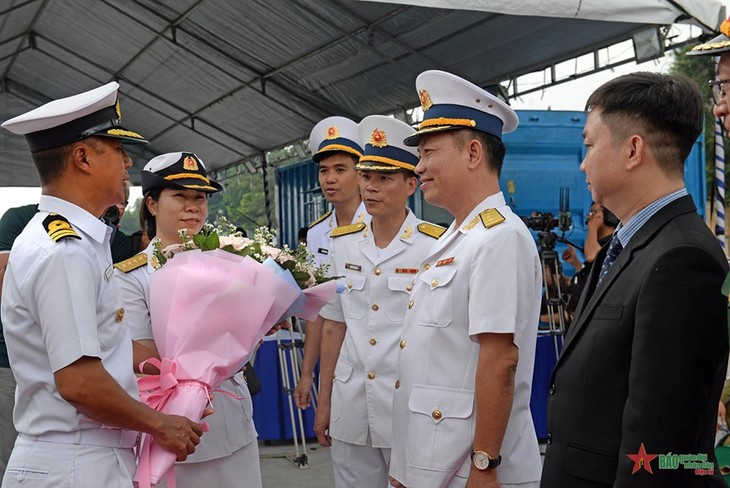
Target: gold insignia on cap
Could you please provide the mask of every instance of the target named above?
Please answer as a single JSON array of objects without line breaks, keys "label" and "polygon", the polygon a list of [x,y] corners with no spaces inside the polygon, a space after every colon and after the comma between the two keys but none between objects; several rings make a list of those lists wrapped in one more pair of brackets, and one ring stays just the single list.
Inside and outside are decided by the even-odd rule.
[{"label": "gold insignia on cap", "polygon": [[118,119],[121,120],[122,116],[121,113],[120,102],[118,96],[115,105],[115,111]]},{"label": "gold insignia on cap", "polygon": [[327,140],[336,139],[340,137],[340,135],[339,130],[337,126],[329,126],[327,129],[326,134],[326,138]]},{"label": "gold insignia on cap", "polygon": [[421,104],[423,111],[427,111],[431,108],[433,104],[430,96],[427,90],[422,88],[419,92],[419,96],[421,103]]},{"label": "gold insignia on cap", "polygon": [[370,139],[369,144],[373,146],[382,148],[387,146],[388,144],[385,132],[382,130],[377,128],[372,131]]},{"label": "gold insignia on cap", "polygon": [[59,242],[65,239],[82,239],[76,232],[65,217],[55,213],[51,213],[43,220],[43,225],[51,239],[55,242]]},{"label": "gold insignia on cap", "polygon": [[406,227],[406,228],[402,235],[399,237],[402,239],[409,239],[413,234],[413,230],[411,226],[410,225]]},{"label": "gold insignia on cap", "polygon": [[116,315],[115,318],[116,322],[121,322],[123,319],[125,315],[125,311],[124,308],[120,308],[116,311]]},{"label": "gold insignia on cap", "polygon": [[485,228],[490,228],[502,223],[505,219],[498,210],[494,208],[490,208],[480,213],[479,216]]},{"label": "gold insignia on cap", "polygon": [[198,171],[199,169],[197,162],[195,158],[191,156],[187,156],[183,161],[183,167],[185,170],[192,171]]},{"label": "gold insignia on cap", "polygon": [[721,24],[720,28],[720,32],[726,36],[730,37],[730,19],[725,19]]}]

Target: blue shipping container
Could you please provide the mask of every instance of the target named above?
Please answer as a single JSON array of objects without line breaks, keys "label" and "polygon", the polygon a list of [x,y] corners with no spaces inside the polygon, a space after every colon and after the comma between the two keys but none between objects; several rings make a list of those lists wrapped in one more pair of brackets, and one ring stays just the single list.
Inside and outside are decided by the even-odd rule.
[{"label": "blue shipping container", "polygon": [[[585,175],[578,169],[585,154],[582,133],[586,117],[585,112],[563,111],[518,111],[520,124],[517,130],[504,136],[507,152],[500,181],[503,193],[515,213],[522,216],[529,216],[534,212],[551,213],[558,218],[560,189],[569,188],[570,204],[573,226],[564,237],[581,247],[586,233],[585,218],[592,201],[585,182]],[[276,169],[279,208],[280,236],[282,243],[295,244],[298,229],[316,219],[329,208],[322,196],[318,183],[316,166],[310,159],[299,163]],[[704,218],[706,197],[704,159],[704,137],[700,136],[685,165],[685,182],[696,203],[699,212]],[[418,217],[437,223],[448,224],[452,218],[445,210],[429,205],[418,191],[409,204]],[[555,247],[560,251],[565,244],[559,244]],[[557,228],[553,232],[561,234]]]}]

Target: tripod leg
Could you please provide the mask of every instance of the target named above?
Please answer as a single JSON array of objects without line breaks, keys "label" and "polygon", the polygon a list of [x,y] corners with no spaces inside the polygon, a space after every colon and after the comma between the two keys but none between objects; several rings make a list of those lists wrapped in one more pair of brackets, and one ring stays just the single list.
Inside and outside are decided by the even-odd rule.
[{"label": "tripod leg", "polygon": [[283,344],[277,333],[277,345],[280,367],[280,371],[282,378],[282,385],[284,392],[287,397],[293,439],[295,447],[295,462],[300,457],[298,438],[298,434],[295,422],[294,411],[294,407],[292,397],[292,391],[290,386],[289,369],[286,354],[284,350],[287,346]]}]

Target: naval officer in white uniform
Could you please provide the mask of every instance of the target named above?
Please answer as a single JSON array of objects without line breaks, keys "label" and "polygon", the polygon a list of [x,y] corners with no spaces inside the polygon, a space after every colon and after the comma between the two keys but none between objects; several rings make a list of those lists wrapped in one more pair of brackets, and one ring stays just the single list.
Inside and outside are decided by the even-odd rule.
[{"label": "naval officer in white uniform", "polygon": [[384,487],[388,485],[388,461],[390,456],[393,394],[395,390],[395,368],[403,318],[409,302],[409,294],[421,260],[428,252],[444,229],[417,219],[407,205],[408,198],[416,191],[417,180],[413,169],[418,160],[416,149],[403,145],[402,140],[416,131],[396,118],[375,115],[364,118],[360,124],[361,139],[366,142],[364,153],[358,165],[360,193],[372,219],[370,225],[359,223],[338,227],[332,233],[330,260],[334,274],[340,276],[346,291],[337,297],[320,312],[325,319],[322,346],[320,402],[315,421],[315,430],[322,445],[330,445],[336,486],[342,488]]},{"label": "naval officer in white uniform", "polygon": [[[313,161],[318,165],[318,178],[321,190],[325,200],[334,207],[309,225],[307,233],[307,247],[314,256],[317,266],[327,263],[330,244],[330,232],[339,225],[360,222],[368,223],[370,218],[361,199],[355,166],[363,153],[358,124],[344,117],[333,116],[322,120],[311,131],[309,141]],[[315,320],[307,323],[304,353],[301,376],[294,393],[295,402],[299,408],[307,408],[310,404],[310,397],[316,364],[319,357],[323,319],[319,317]]]},{"label": "naval officer in white uniform", "polygon": [[[178,229],[185,229],[190,236],[197,234],[206,222],[208,196],[223,189],[220,184],[209,178],[203,161],[195,154],[187,152],[162,154],[150,160],[141,172],[143,196],[143,206],[140,210],[145,226],[152,241],[143,252],[115,266],[133,339],[156,350],[150,316],[149,278],[155,267],[154,251],[157,240],[164,246],[183,243]],[[175,466],[177,488],[195,488],[205,486],[244,486],[248,488],[260,488],[262,484],[257,436],[252,417],[253,409],[251,396],[241,371],[220,384],[220,390],[227,393],[216,394],[212,404],[216,412],[206,419],[210,428],[193,454],[186,461]]]},{"label": "naval officer in white uniform", "polygon": [[115,81],[87,92],[50,103],[5,122],[2,126],[14,133],[25,135],[43,187],[38,211],[14,243],[4,280],[2,318],[10,363],[17,383],[14,423],[19,434],[2,481],[4,487],[130,488],[136,467],[133,449],[140,431],[152,434],[162,447],[170,449],[181,461],[194,451],[202,432],[200,425],[180,416],[164,415],[139,402],[133,366],[132,343],[120,291],[114,276],[109,244],[111,229],[100,218],[108,207],[124,200],[124,185],[131,162],[121,143],[147,143],[141,135],[123,128],[117,93],[119,85]]},{"label": "naval officer in white uniform", "polygon": [[417,146],[421,157],[416,169],[426,201],[449,210],[456,219],[420,264],[405,319],[397,371],[390,473],[397,487],[495,487],[502,486],[537,487],[541,470],[540,454],[529,407],[542,281],[540,263],[533,238],[523,222],[506,205],[498,180],[505,152],[500,136],[517,128],[518,116],[508,105],[486,91],[454,75],[439,71],[427,71],[418,76],[416,83],[425,117],[418,131],[405,142]]}]

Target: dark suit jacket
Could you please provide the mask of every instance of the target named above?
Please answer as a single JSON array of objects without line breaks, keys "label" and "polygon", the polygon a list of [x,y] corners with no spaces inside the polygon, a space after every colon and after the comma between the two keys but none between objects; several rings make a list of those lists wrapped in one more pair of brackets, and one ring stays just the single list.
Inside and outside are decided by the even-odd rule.
[{"label": "dark suit jacket", "polygon": [[[721,293],[721,286],[728,269],[727,261],[716,240],[697,213],[690,196],[674,201],[660,210],[635,234],[599,286],[597,280],[607,249],[603,248],[596,259],[554,372],[548,400],[548,441],[541,488],[626,487],[695,487],[726,486],[719,474],[713,450],[718,403],[725,376],[728,354],[727,300]],[[705,454],[714,465],[715,476],[700,476],[680,466],[675,470],[659,469],[658,457],[648,463],[653,475],[644,469],[632,474],[634,463],[626,454],[637,454],[643,442],[647,454]]]}]

